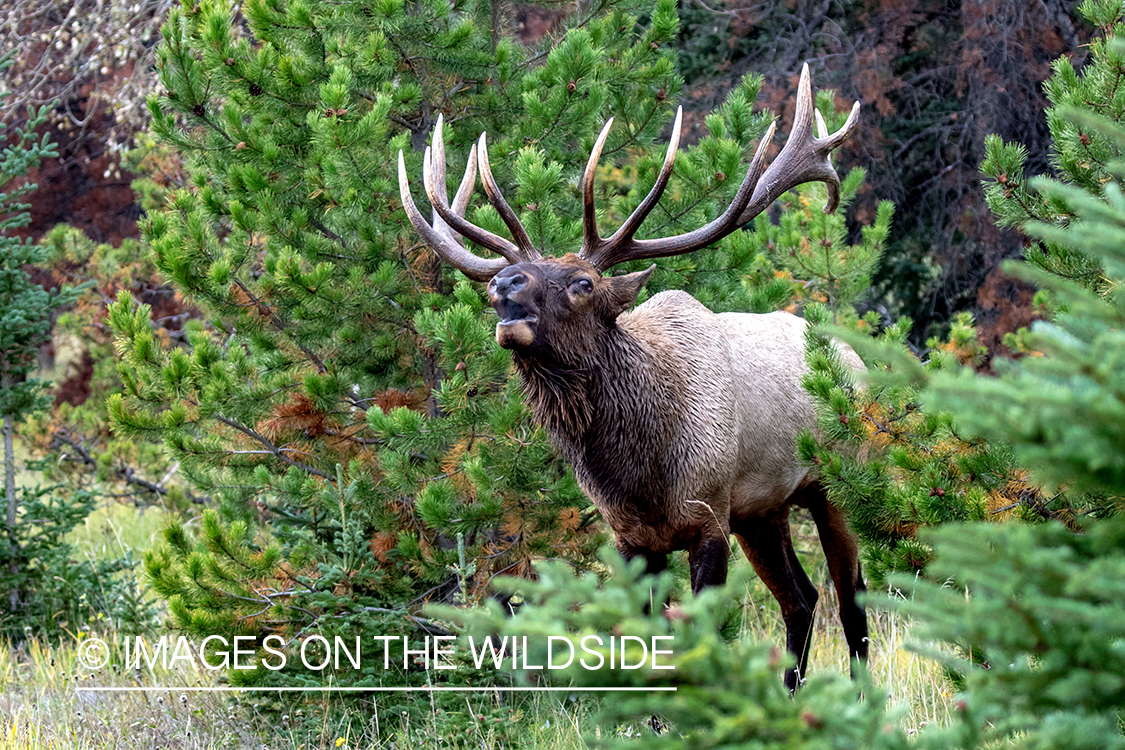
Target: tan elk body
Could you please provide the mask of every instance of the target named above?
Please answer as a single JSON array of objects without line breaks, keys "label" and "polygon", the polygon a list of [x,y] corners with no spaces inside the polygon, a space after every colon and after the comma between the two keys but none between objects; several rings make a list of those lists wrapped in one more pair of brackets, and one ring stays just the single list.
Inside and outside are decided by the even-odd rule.
[{"label": "tan elk body", "polygon": [[[664,553],[687,547],[696,539],[728,538],[731,529],[779,510],[808,479],[808,470],[796,461],[794,436],[816,423],[811,400],[799,380],[805,369],[804,320],[783,312],[762,315],[735,313],[715,314],[684,292],[668,290],[618,318],[618,336],[630,339],[631,355],[623,379],[606,386],[613,391],[632,391],[648,402],[634,414],[600,414],[595,426],[616,449],[593,467],[585,455],[581,437],[566,429],[552,428],[551,435],[575,467],[578,481],[624,544],[633,549]],[[647,504],[643,511],[604,488],[597,475],[655,453],[666,458],[655,486],[643,487],[651,499],[664,495],[664,502]],[[634,429],[639,415],[663,428],[641,438]],[[549,411],[551,397],[533,395],[536,414]],[[844,359],[858,369],[863,365],[849,348]],[[628,403],[620,393],[606,403]]]},{"label": "tan elk body", "polygon": [[[805,321],[790,314],[713,313],[684,291],[662,292],[629,312],[653,269],[614,277],[602,273],[622,261],[686,253],[704,247],[744,225],[786,191],[803,182],[822,179],[829,187],[829,211],[838,203],[838,179],[828,157],[857,123],[858,102],[843,129],[830,136],[813,104],[807,65],[802,72],[793,132],[768,170],[763,162],[774,128],[766,134],[730,207],[712,223],[676,238],[637,240],[632,237],[662,195],[674,166],[681,120],[678,112],[664,165],[651,192],[613,236],[601,239],[595,222],[593,177],[612,119],[599,135],[583,177],[584,235],[581,253],[543,259],[501,194],[490,172],[484,134],[470,156],[464,179],[451,206],[445,191],[445,160],[440,118],[424,166],[424,183],[435,212],[431,226],[414,206],[400,153],[400,190],[410,221],[442,258],[474,280],[488,281],[489,298],[499,316],[497,343],[510,350],[534,415],[575,468],[577,480],[614,531],[619,550],[627,557],[643,556],[649,573],[664,569],[671,551],[688,549],[693,591],[726,581],[730,536],[733,532],[757,572],[779,602],[786,624],[788,649],[798,658],[785,680],[792,690],[805,670],[817,592],[798,562],[789,534],[789,509],[795,505],[808,508],[816,523],[840,600],[840,612],[851,654],[866,657],[866,618],[854,595],[863,588],[856,544],[843,516],[796,458],[795,435],[815,426],[814,409],[801,381],[805,371]],[[513,234],[510,242],[463,219],[478,167],[487,196]],[[464,249],[459,234],[502,256],[487,260]],[[858,370],[864,366],[850,348],[839,346],[845,361]],[[814,116],[820,137],[812,135]]]}]

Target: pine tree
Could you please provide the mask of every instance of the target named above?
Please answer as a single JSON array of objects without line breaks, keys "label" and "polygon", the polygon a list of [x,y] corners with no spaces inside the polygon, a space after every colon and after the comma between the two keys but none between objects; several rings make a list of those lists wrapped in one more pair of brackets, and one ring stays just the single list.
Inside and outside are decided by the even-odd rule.
[{"label": "pine tree", "polygon": [[[1044,178],[1031,182],[1046,200],[1064,207],[1071,220],[1065,228],[1046,223],[1027,223],[1023,230],[1071,257],[1083,257],[1105,270],[1100,294],[1036,264],[1009,264],[1007,271],[1047,289],[1060,307],[1052,321],[1036,323],[1026,339],[1039,355],[996,363],[997,378],[953,370],[935,374],[921,398],[928,407],[948,410],[965,433],[1006,443],[1046,490],[1087,494],[1091,508],[1079,518],[1080,534],[1055,522],[1031,528],[949,528],[929,536],[938,551],[931,574],[956,584],[952,587],[902,580],[898,584],[914,593],[913,602],[900,606],[926,624],[917,637],[939,637],[960,647],[972,660],[949,661],[949,668],[960,675],[966,692],[961,703],[973,712],[991,740],[1019,735],[1024,746],[1035,748],[1125,748],[1120,721],[1124,667],[1118,647],[1122,637],[1125,522],[1121,498],[1125,495],[1125,397],[1119,363],[1125,355],[1125,190],[1125,159],[1106,163],[1107,182],[1091,191]],[[1110,119],[1071,108],[1060,113],[1125,149],[1125,128]],[[1125,55],[1125,43],[1110,41],[1112,54]]]},{"label": "pine tree", "polygon": [[[742,608],[749,568],[735,569],[726,585],[709,588],[666,609],[650,606],[676,589],[671,572],[645,578],[640,560],[628,565],[613,551],[604,555],[605,580],[592,573],[579,574],[557,561],[539,563],[539,580],[503,579],[497,585],[522,598],[524,604],[513,614],[494,602],[468,610],[433,604],[428,611],[438,620],[456,622],[463,635],[458,647],[466,654],[489,639],[509,657],[500,668],[517,684],[630,689],[597,699],[577,697],[593,717],[589,741],[597,746],[656,748],[755,748],[779,750],[837,749],[842,750],[944,750],[949,747],[970,750],[985,747],[980,711],[957,710],[946,726],[934,725],[910,737],[904,728],[901,708],[888,705],[883,691],[858,663],[855,680],[834,672],[814,673],[791,695],[780,677],[793,660],[778,647],[724,637],[725,624]],[[936,638],[955,638],[940,612],[928,613]],[[511,657],[513,635],[528,653],[513,664]]]},{"label": "pine tree", "polygon": [[[648,747],[855,748],[859,749],[1028,747],[1040,750],[1110,750],[1125,747],[1118,717],[1123,698],[1122,659],[1125,515],[1096,522],[1087,533],[1076,534],[1059,524],[951,524],[922,534],[936,552],[929,569],[935,579],[895,573],[892,584],[914,596],[883,600],[912,618],[910,648],[943,663],[960,680],[949,721],[906,736],[899,712],[884,703],[884,694],[861,669],[854,683],[841,674],[813,673],[792,697],[779,678],[789,659],[777,649],[744,640],[729,642],[719,635],[725,619],[739,607],[745,584],[738,572],[725,587],[709,589],[662,613],[649,610],[676,585],[668,572],[653,580],[611,555],[605,559],[609,577],[578,576],[560,563],[541,564],[539,581],[507,580],[498,585],[523,597],[526,603],[512,617],[496,604],[470,610],[432,606],[431,615],[457,622],[478,646],[487,636],[511,649],[511,636],[527,637],[529,652],[524,664],[559,667],[555,669],[508,669],[518,684],[644,688],[651,692],[622,694],[592,704],[596,737],[610,746]],[[624,648],[633,669],[610,668],[610,638],[624,633],[664,653],[641,659],[639,641],[628,641]],[[959,647],[972,661],[933,647],[936,641]],[[615,659],[622,659],[621,640],[614,643]]]},{"label": "pine tree", "polygon": [[[1120,2],[1087,0],[1079,10],[1103,32],[1091,48],[1091,58],[1079,77],[1064,59],[1059,61],[1049,87],[1054,107],[1047,113],[1054,140],[1059,178],[1038,177],[1026,183],[1019,171],[1021,147],[997,142],[985,168],[1008,174],[990,187],[990,203],[1001,218],[1011,221],[1039,242],[1025,252],[1027,263],[1009,263],[1005,271],[1039,286],[1053,319],[1037,323],[1019,336],[1022,348],[1034,354],[1021,360],[996,362],[999,379],[981,380],[956,372],[933,382],[931,402],[954,410],[967,431],[1010,441],[1019,457],[1051,491],[1069,487],[1108,499],[1102,509],[1112,510],[1125,473],[1121,417],[1125,415],[1115,363],[1125,316],[1119,289],[1122,281],[1122,186],[1125,175],[1125,96],[1116,85],[1125,75],[1125,11]],[[1038,208],[1021,214],[1020,204]]]},{"label": "pine tree", "polygon": [[[848,509],[852,524],[864,540],[868,574],[878,583],[889,570],[920,571],[932,557],[932,548],[918,536],[919,529],[955,521],[998,519],[1060,520],[1078,529],[1078,516],[1104,507],[1104,491],[1059,480],[1062,453],[1079,465],[1103,464],[1113,472],[1119,436],[1111,429],[1120,413],[1108,403],[1093,404],[1078,417],[1074,405],[1086,397],[1058,388],[1049,377],[1023,378],[1017,391],[1002,385],[1006,380],[980,380],[979,390],[958,392],[957,377],[986,364],[973,321],[966,313],[955,318],[948,337],[932,337],[920,357],[906,344],[912,322],[902,318],[871,339],[884,322],[871,315],[842,317],[812,308],[806,316],[818,322],[841,324],[853,331],[833,331],[864,354],[871,369],[871,387],[861,389],[839,362],[827,332],[814,329],[810,338],[810,374],[807,385],[821,409],[820,434],[802,439],[800,453],[820,474],[833,500]],[[1026,249],[1030,265],[1011,272],[1044,288],[1038,300],[1067,308],[1079,288],[1105,295],[1115,283],[1096,252],[1081,252],[1059,232],[1079,219],[1071,197],[1078,189],[1109,205],[1116,180],[1113,170],[1122,142],[1102,121],[1119,122],[1125,106],[1117,84],[1125,68],[1113,39],[1120,30],[1121,3],[1085,2],[1079,10],[1102,30],[1081,77],[1063,57],[1047,87],[1052,106],[1047,115],[1055,146],[1053,158],[1060,176],[1043,182],[1051,189],[1033,191],[1023,173],[1026,150],[992,136],[982,170],[994,178],[985,188],[998,220],[1043,240]],[[1025,331],[1009,339],[1015,349],[1040,354],[1063,347],[1063,340]],[[1093,323],[1087,319],[1065,328],[1068,334],[1090,339]],[[997,422],[1022,425],[1023,436],[1015,446],[1006,443],[1012,431],[999,429]],[[1104,420],[1107,431],[1095,441],[1083,430]],[[1085,354],[1088,367],[1102,367],[1102,351],[1091,350]],[[1074,434],[1073,440],[1055,442],[1048,437],[1063,430]],[[1015,366],[995,359],[990,365],[1007,374]],[[1030,368],[1055,366],[1034,357],[1025,364]],[[1051,445],[1050,451],[1029,448],[1034,443]],[[1045,489],[1040,481],[1048,476],[1055,480]]]},{"label": "pine tree", "polygon": [[[400,208],[395,167],[400,148],[412,175],[420,172],[421,150],[439,113],[445,117],[450,181],[456,183],[470,145],[486,130],[493,171],[533,239],[548,255],[572,250],[582,231],[577,177],[605,119],[616,118],[596,184],[603,228],[617,226],[649,191],[664,153],[660,137],[681,89],[670,45],[678,26],[673,2],[580,9],[565,32],[533,51],[492,35],[490,4],[436,0],[403,5],[251,2],[244,7],[245,33],[224,1],[205,2],[171,15],[159,56],[165,95],[150,102],[156,134],[182,152],[192,181],[142,224],[156,264],[207,318],[188,325],[183,342],[159,337],[146,310],[124,297],[111,310],[125,392],[109,401],[116,429],[125,436],[160,438],[198,490],[222,503],[205,513],[198,534],[176,526],[146,562],[155,587],[168,600],[174,626],[197,635],[282,635],[292,649],[308,636],[435,632],[418,608],[427,601],[479,602],[497,574],[533,575],[532,560],[554,557],[586,568],[606,536],[568,469],[531,422],[505,352],[493,343],[494,322],[481,288],[441,265],[418,241]],[[673,184],[639,236],[681,234],[715,217],[732,197],[771,115],[752,111],[761,79],[749,76],[707,120],[709,135],[678,155]],[[717,311],[748,309],[752,293],[742,278],[759,245],[738,232],[707,251],[662,260],[645,294],[683,287]],[[421,684],[444,676],[416,669],[390,678],[380,662],[333,678],[347,684]],[[326,674],[232,672],[231,681],[320,685]],[[488,202],[474,199],[470,219],[501,234],[504,226]]]},{"label": "pine tree", "polygon": [[[921,539],[936,551],[926,579],[892,575],[891,581],[914,596],[895,605],[920,621],[915,640],[939,639],[958,646],[966,659],[943,658],[964,689],[957,708],[988,746],[1012,742],[1028,748],[1119,748],[1125,746],[1120,724],[1122,595],[1125,475],[1123,382],[1118,364],[1125,353],[1122,332],[1125,328],[1125,160],[1121,105],[1105,83],[1125,74],[1120,2],[1086,2],[1081,10],[1106,32],[1081,80],[1061,61],[1050,91],[1058,106],[1050,113],[1062,179],[1040,178],[991,194],[995,207],[1010,211],[1018,204],[1040,206],[1021,220],[1020,229],[1042,243],[1028,250],[1028,263],[1008,262],[1005,272],[1038,285],[1050,297],[1052,319],[1037,323],[1021,337],[1033,356],[994,361],[995,377],[954,363],[929,375],[913,365],[920,411],[947,415],[952,428],[967,440],[1001,446],[1029,471],[1030,489],[1043,496],[1071,496],[1071,513],[1050,513],[1053,503],[1042,506],[1051,520],[1041,525],[957,525],[924,533]],[[1075,157],[1076,152],[1092,152],[1097,144],[1098,161]]]},{"label": "pine tree", "polygon": [[[850,524],[861,539],[865,573],[873,584],[881,587],[889,571],[921,572],[932,558],[932,547],[918,535],[921,529],[953,522],[1005,520],[1014,517],[1031,521],[1064,517],[1072,520],[1081,499],[1063,493],[1053,496],[1042,494],[1012,450],[1002,442],[988,441],[964,434],[953,414],[923,400],[924,387],[937,372],[978,366],[985,355],[970,314],[959,315],[946,339],[930,338],[926,354],[920,359],[906,343],[911,321],[904,319],[879,331],[876,319],[860,319],[855,329],[837,327],[828,308],[811,307],[805,315],[813,324],[808,335],[810,372],[804,383],[819,408],[818,433],[800,436],[798,452],[820,478],[833,501],[847,510]],[[839,360],[833,337],[844,339],[862,355],[869,368],[861,383]]]},{"label": "pine tree", "polygon": [[137,440],[116,435],[110,427],[106,399],[123,388],[116,368],[112,333],[105,324],[108,316],[106,300],[115,298],[121,289],[138,299],[153,303],[157,337],[171,339],[181,336],[184,321],[199,313],[186,305],[161,278],[142,243],[127,238],[118,246],[93,241],[80,229],[62,223],[49,231],[40,243],[43,251],[39,266],[63,285],[80,284],[75,300],[53,320],[52,338],[66,342],[68,361],[52,391],[54,403],[50,409],[30,415],[24,433],[31,455],[48,459],[44,477],[66,486],[68,491],[90,491],[119,500],[127,498],[139,506],[158,504],[167,510],[184,509],[201,500],[179,481],[177,466],[155,440]]},{"label": "pine tree", "polygon": [[[41,402],[43,382],[27,376],[37,368],[37,347],[48,338],[51,312],[65,301],[48,293],[39,285],[33,283],[25,267],[41,260],[43,252],[12,232],[30,223],[29,205],[19,202],[19,198],[33,191],[36,186],[26,181],[26,174],[42,160],[57,155],[47,136],[40,138],[34,130],[46,120],[45,111],[32,111],[25,125],[13,129],[9,137],[15,142],[0,151],[0,209],[0,228],[4,263],[0,267],[0,289],[3,293],[3,325],[0,329],[0,407],[4,420],[6,455],[6,491],[9,502],[9,527],[13,524],[14,481],[11,465],[12,458],[11,437],[14,422]],[[0,71],[11,63],[0,60]]]},{"label": "pine tree", "polygon": [[[928,536],[938,551],[930,572],[947,586],[902,579],[896,583],[915,594],[911,602],[898,605],[923,623],[917,639],[937,637],[960,647],[971,659],[946,661],[964,683],[963,705],[991,742],[1015,736],[1029,748],[1125,748],[1120,721],[1123,692],[1122,636],[1125,521],[1121,499],[1125,494],[1124,384],[1118,363],[1125,354],[1125,189],[1125,160],[1118,158],[1105,164],[1106,183],[1087,190],[1043,178],[1032,182],[1044,200],[1063,207],[1070,218],[1067,227],[1029,222],[1023,230],[1071,257],[1084,257],[1104,270],[1101,294],[1037,264],[1010,263],[1006,270],[1046,289],[1060,306],[1051,322],[1037,322],[1026,339],[1039,355],[996,363],[997,378],[955,370],[935,374],[921,398],[926,407],[950,410],[960,430],[1005,443],[1048,491],[1084,492],[1093,499],[1090,511],[1079,518],[1080,534],[1055,522],[1032,527],[1013,526],[942,529]],[[1060,113],[1120,149],[1125,148],[1125,128],[1108,118],[1070,107]],[[1125,42],[1110,40],[1111,54],[1125,55]]]},{"label": "pine tree", "polygon": [[[1125,443],[1123,381],[1118,363],[1125,354],[1120,335],[1125,328],[1125,298],[1121,291],[1125,278],[1125,159],[1118,157],[1104,164],[1105,181],[1085,188],[1040,177],[1031,184],[1043,194],[1042,201],[1061,207],[1069,218],[1065,228],[1048,222],[1026,223],[1023,230],[1073,258],[1081,258],[1102,270],[1094,290],[1075,281],[1068,273],[1045,269],[1031,253],[1029,264],[1010,263],[1006,270],[1047,290],[1056,305],[1053,320],[1036,323],[1024,339],[1037,355],[995,363],[999,378],[985,379],[954,371],[932,381],[928,400],[942,408],[952,409],[967,432],[1010,442],[1022,462],[1032,468],[1037,479],[1051,489],[1070,488],[1105,498],[1102,511],[1119,510],[1125,483]],[[1086,107],[1068,107],[1059,113],[1116,150],[1125,148],[1125,126]],[[1105,52],[1121,63],[1125,58],[1125,39],[1110,39]]]},{"label": "pine tree", "polygon": [[[395,162],[401,148],[413,175],[419,173],[422,147],[439,112],[446,117],[451,180],[482,129],[488,132],[493,169],[535,240],[549,253],[567,250],[580,234],[576,177],[605,118],[616,116],[599,197],[608,224],[621,219],[649,189],[663,149],[655,145],[681,86],[668,45],[676,30],[675,4],[613,5],[573,17],[571,30],[536,52],[491,35],[489,4],[436,2],[397,5],[251,2],[244,7],[245,33],[227,2],[208,2],[171,14],[159,56],[165,95],[150,102],[156,134],[182,151],[192,182],[146,219],[142,230],[158,267],[207,318],[189,323],[182,342],[159,336],[148,310],[123,296],[111,311],[125,392],[109,401],[119,435],[160,438],[196,489],[222,503],[205,514],[198,535],[176,526],[146,561],[156,589],[169,603],[173,625],[196,635],[282,635],[295,649],[308,634],[406,634],[434,627],[417,610],[427,600],[476,602],[499,572],[531,575],[531,560],[550,556],[585,566],[606,538],[566,466],[530,422],[505,352],[495,346],[484,294],[419,245],[399,206]],[[676,233],[712,217],[731,195],[769,116],[752,114],[757,82],[751,78],[711,120],[712,135],[682,155],[666,209],[646,232]],[[738,259],[727,246],[694,258],[669,261],[654,280],[653,291],[695,279],[725,305],[738,306]],[[334,679],[369,685],[388,678],[415,685],[441,676],[418,671],[387,677],[380,662]],[[232,672],[231,680],[319,685],[326,675]],[[496,212],[482,200],[470,212],[476,223],[503,232]],[[610,158],[635,157],[615,180]]]},{"label": "pine tree", "polygon": [[[1069,115],[1075,108],[1120,123],[1125,122],[1125,89],[1120,84],[1125,71],[1125,60],[1111,41],[1125,32],[1122,4],[1117,0],[1083,0],[1077,11],[1099,31],[1090,45],[1087,60],[1081,71],[1076,71],[1069,58],[1061,56],[1054,64],[1054,74],[1044,85],[1051,105],[1046,112],[1051,139],[1051,162],[1057,176],[1041,178],[1098,194],[1111,178],[1108,165],[1122,156],[1121,144],[1107,137],[1086,119]],[[1065,228],[1074,218],[1066,202],[1052,192],[1036,191],[1024,168],[1029,154],[1020,143],[1006,143],[995,134],[986,140],[986,158],[980,170],[992,180],[985,182],[986,199],[999,224],[1023,230],[1031,222],[1045,223]],[[1070,250],[1051,239],[1042,236],[1023,251],[1027,262],[1094,290],[1103,291],[1107,288],[1099,266],[1092,258]]]},{"label": "pine tree", "polygon": [[894,583],[913,596],[891,603],[918,622],[910,638],[915,645],[942,641],[955,646],[968,658],[954,658],[920,645],[912,648],[940,660],[958,677],[962,692],[954,702],[962,719],[976,729],[985,747],[1017,740],[1019,747],[1102,749],[1125,747],[1118,716],[1123,702],[1121,640],[1123,617],[1122,575],[1125,571],[1125,517],[1120,516],[1094,523],[1086,533],[1076,534],[1060,524],[953,525],[931,531],[924,536],[938,550],[929,572],[945,586],[929,580],[895,576]]},{"label": "pine tree", "polygon": [[[866,170],[857,167],[848,171],[840,183],[840,206],[833,214],[823,214],[826,196],[825,187],[818,182],[799,186],[780,200],[781,211],[776,223],[766,214],[758,215],[751,231],[738,235],[736,240],[748,247],[751,260],[743,269],[742,285],[749,294],[747,309],[751,312],[766,313],[781,309],[795,311],[813,303],[823,303],[843,321],[861,327],[877,325],[877,315],[860,322],[858,306],[869,302],[872,275],[879,264],[894,214],[894,204],[889,201],[879,202],[873,224],[860,227],[858,244],[848,244],[847,212],[865,178]],[[842,123],[842,116],[833,109],[834,92],[819,91],[818,108],[833,127]]]},{"label": "pine tree", "polygon": [[0,634],[17,641],[31,635],[58,636],[64,629],[81,627],[97,616],[125,614],[115,603],[121,591],[110,578],[128,562],[108,560],[76,562],[65,536],[87,516],[97,497],[91,493],[59,494],[56,487],[29,485],[42,465],[29,461],[21,468],[25,486],[17,485],[16,433],[29,417],[49,403],[45,382],[37,376],[39,347],[49,340],[52,315],[72,301],[75,291],[67,287],[52,294],[32,280],[28,269],[44,260],[44,250],[14,232],[30,223],[29,205],[19,200],[36,188],[25,176],[43,160],[57,155],[54,145],[34,132],[46,121],[48,107],[30,111],[24,125],[7,129],[9,142],[0,152],[0,408],[3,425],[4,522],[0,536],[0,588],[5,594],[0,616]]},{"label": "pine tree", "polygon": [[[19,202],[19,198],[35,189],[24,177],[43,159],[57,154],[47,137],[39,138],[33,130],[45,121],[47,111],[29,112],[29,123],[11,133],[15,141],[0,152],[0,231],[0,248],[3,258],[0,268],[0,414],[3,420],[4,460],[5,532],[0,558],[3,562],[7,596],[6,616],[17,619],[28,593],[25,579],[21,572],[28,562],[20,541],[20,517],[21,495],[16,486],[14,434],[15,424],[42,403],[42,381],[28,375],[37,369],[37,348],[48,337],[51,311],[63,301],[51,296],[40,286],[33,283],[24,266],[39,261],[42,252],[11,232],[30,223],[29,205]],[[0,62],[0,70],[12,64],[9,59]]]},{"label": "pine tree", "polygon": [[[779,677],[793,659],[776,647],[741,639],[730,643],[720,634],[726,620],[741,607],[749,568],[738,569],[726,586],[709,588],[664,612],[650,603],[663,599],[676,585],[668,571],[655,578],[643,577],[640,561],[628,565],[613,551],[604,560],[608,574],[604,581],[592,573],[579,576],[560,563],[540,563],[538,582],[510,579],[499,584],[527,602],[512,616],[495,603],[469,610],[432,606],[430,611],[437,617],[458,622],[477,648],[489,636],[510,654],[512,636],[528,649],[526,658],[516,663],[542,667],[513,669],[510,657],[503,666],[517,684],[633,689],[590,701],[594,745],[618,748],[781,748],[785,750],[840,749],[896,750],[911,747],[943,747],[936,743],[913,743],[884,703],[885,695],[862,674],[858,684],[838,673],[814,674],[792,695]],[[459,647],[467,653],[470,647],[466,636]],[[856,700],[861,689],[866,699]]]}]

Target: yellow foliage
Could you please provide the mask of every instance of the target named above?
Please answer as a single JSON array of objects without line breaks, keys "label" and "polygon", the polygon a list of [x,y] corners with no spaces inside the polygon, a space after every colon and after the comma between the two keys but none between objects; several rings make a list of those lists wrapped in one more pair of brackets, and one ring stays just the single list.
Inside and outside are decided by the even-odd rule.
[{"label": "yellow foliage", "polygon": [[573,507],[568,507],[561,510],[558,517],[558,522],[563,531],[570,533],[577,531],[582,521],[581,515],[577,509]]}]

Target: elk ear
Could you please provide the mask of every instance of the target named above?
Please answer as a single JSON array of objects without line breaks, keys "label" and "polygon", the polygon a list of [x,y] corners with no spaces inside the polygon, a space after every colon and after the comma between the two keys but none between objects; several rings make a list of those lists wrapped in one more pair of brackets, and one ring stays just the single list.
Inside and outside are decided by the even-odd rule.
[{"label": "elk ear", "polygon": [[634,304],[639,293],[644,286],[655,269],[657,264],[653,264],[646,270],[606,279],[609,284],[612,313],[615,317],[629,308]]}]

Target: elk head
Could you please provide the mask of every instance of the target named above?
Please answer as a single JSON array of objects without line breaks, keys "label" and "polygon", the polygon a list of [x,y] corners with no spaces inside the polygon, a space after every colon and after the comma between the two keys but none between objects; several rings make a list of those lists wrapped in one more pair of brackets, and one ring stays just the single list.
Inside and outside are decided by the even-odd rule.
[{"label": "elk head", "polygon": [[[399,155],[399,190],[409,220],[426,242],[442,259],[474,280],[487,281],[490,300],[500,319],[496,334],[501,347],[520,350],[552,349],[561,330],[571,341],[613,326],[618,315],[632,305],[655,266],[643,271],[616,277],[603,276],[605,271],[619,263],[688,253],[714,243],[753,219],[786,191],[806,182],[824,181],[829,189],[825,213],[833,212],[839,203],[839,180],[829,156],[851,133],[858,121],[860,105],[856,102],[843,128],[831,135],[813,102],[808,64],[804,65],[800,78],[793,129],[778,157],[766,168],[765,155],[774,133],[773,124],[761,140],[744,179],[730,205],[718,218],[698,229],[673,237],[637,240],[633,237],[663,194],[673,170],[681,128],[682,108],[677,113],[664,163],[651,191],[613,235],[602,239],[597,228],[594,201],[595,170],[613,120],[605,124],[593,148],[582,179],[583,209],[583,237],[580,253],[544,259],[501,194],[489,167],[485,132],[471,149],[465,173],[451,206],[446,192],[444,147],[441,116],[435,128],[432,147],[424,152],[423,183],[433,209],[432,225],[420,214],[411,196],[402,151]],[[463,217],[474,186],[478,165],[486,195],[510,231],[511,241],[472,224]],[[459,239],[463,236],[501,257],[485,259],[467,250]]]}]

